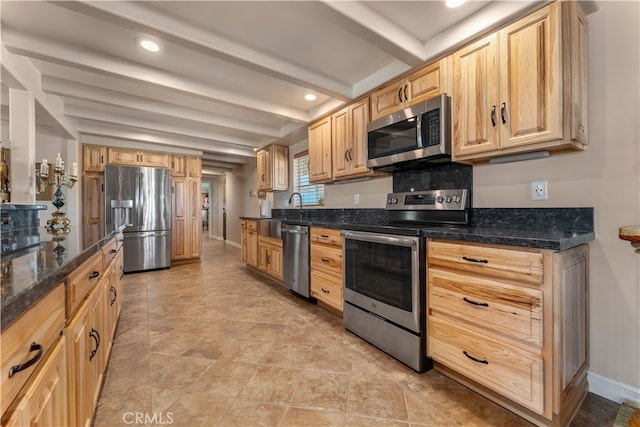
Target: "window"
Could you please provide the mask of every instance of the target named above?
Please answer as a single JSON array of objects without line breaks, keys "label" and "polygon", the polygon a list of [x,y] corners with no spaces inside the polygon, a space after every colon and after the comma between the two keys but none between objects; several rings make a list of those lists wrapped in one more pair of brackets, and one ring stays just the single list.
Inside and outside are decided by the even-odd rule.
[{"label": "window", "polygon": [[[293,164],[294,192],[300,193],[302,197],[302,202],[303,206],[324,205],[324,184],[310,184],[309,179],[309,162],[308,151],[295,154]],[[299,198],[295,197],[293,201],[295,207],[299,207]]]}]

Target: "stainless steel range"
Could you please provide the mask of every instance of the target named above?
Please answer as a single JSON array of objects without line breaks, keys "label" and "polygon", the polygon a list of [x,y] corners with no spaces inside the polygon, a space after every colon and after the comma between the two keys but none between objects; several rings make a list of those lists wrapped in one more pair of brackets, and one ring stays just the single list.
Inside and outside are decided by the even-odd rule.
[{"label": "stainless steel range", "polygon": [[344,299],[343,317],[344,327],[419,372],[430,369],[433,363],[426,359],[426,250],[425,229],[432,227],[465,227],[470,223],[469,192],[465,189],[450,190],[434,190],[403,193],[390,193],[387,198],[388,223],[380,225],[356,224],[345,226],[343,247]]}]

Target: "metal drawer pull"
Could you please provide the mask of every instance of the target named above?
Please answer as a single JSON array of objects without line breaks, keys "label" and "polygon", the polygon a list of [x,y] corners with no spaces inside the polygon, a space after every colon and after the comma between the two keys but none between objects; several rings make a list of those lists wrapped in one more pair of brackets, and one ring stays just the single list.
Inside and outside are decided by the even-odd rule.
[{"label": "metal drawer pull", "polygon": [[488,365],[490,363],[486,360],[484,360],[478,359],[470,355],[465,351],[463,351],[463,354],[468,358],[478,363],[484,364]]},{"label": "metal drawer pull", "polygon": [[321,288],[322,292],[326,294],[330,294],[330,291],[325,289],[326,288]]},{"label": "metal drawer pull", "polygon": [[496,107],[497,106],[493,105],[491,111],[491,118],[492,126],[495,127],[496,125]]},{"label": "metal drawer pull", "polygon": [[99,347],[100,343],[100,337],[98,332],[93,327],[90,332],[89,336],[93,338],[96,344],[96,348],[91,352],[89,359],[91,361],[95,356]]},{"label": "metal drawer pull", "polygon": [[471,262],[479,263],[483,263],[487,264],[488,262],[489,261],[485,259],[469,258],[471,257],[462,256],[463,260]]},{"label": "metal drawer pull", "polygon": [[325,257],[323,257],[322,256],[321,261],[325,263],[329,263],[330,261],[330,259]]},{"label": "metal drawer pull", "polygon": [[469,299],[465,297],[463,297],[463,300],[468,303],[474,305],[478,306],[489,307],[489,304],[487,303],[480,303]]},{"label": "metal drawer pull", "polygon": [[111,286],[110,289],[110,290],[114,295],[113,299],[111,300],[110,305],[114,305],[115,301],[116,303],[117,295],[117,291],[115,287]]},{"label": "metal drawer pull", "polygon": [[502,123],[505,124],[506,124],[506,120],[505,116],[506,110],[506,103],[503,102],[501,106],[501,115]]},{"label": "metal drawer pull", "polygon": [[329,238],[329,235],[323,234],[319,235],[323,238]]},{"label": "metal drawer pull", "polygon": [[23,364],[16,365],[10,368],[8,378],[12,378],[15,374],[28,368],[35,364],[41,358],[43,353],[43,349],[41,345],[34,342],[31,345],[29,352],[38,351],[34,357]]},{"label": "metal drawer pull", "polygon": [[89,279],[92,279],[97,277],[101,274],[98,271],[94,271],[89,275]]},{"label": "metal drawer pull", "polygon": [[111,253],[114,254],[118,251],[115,249],[111,249]]}]

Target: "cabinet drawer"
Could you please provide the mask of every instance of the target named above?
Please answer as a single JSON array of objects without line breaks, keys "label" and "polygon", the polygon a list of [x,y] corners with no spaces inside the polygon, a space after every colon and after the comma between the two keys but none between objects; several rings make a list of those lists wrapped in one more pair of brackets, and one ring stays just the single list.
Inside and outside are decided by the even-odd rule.
[{"label": "cabinet drawer", "polygon": [[428,299],[429,313],[434,316],[451,316],[474,324],[479,327],[489,329],[491,333],[498,332],[510,337],[542,347],[543,341],[542,291],[522,286],[517,286],[449,271],[430,268],[428,272]]},{"label": "cabinet drawer", "polygon": [[342,243],[341,230],[337,229],[331,229],[312,227],[310,232],[311,242],[321,243],[338,247],[342,247]]},{"label": "cabinet drawer", "polygon": [[97,252],[93,255],[69,275],[66,288],[66,313],[68,319],[71,315],[80,303],[86,296],[94,285],[98,282],[102,272],[102,252]]},{"label": "cabinet drawer", "polygon": [[257,233],[257,221],[247,221],[246,223],[246,227],[247,231],[256,231]]},{"label": "cabinet drawer", "polygon": [[488,338],[465,329],[448,322],[429,316],[428,321],[428,355],[438,362],[528,408],[542,415],[544,409],[543,370],[543,361],[541,356],[511,346],[501,341]]},{"label": "cabinet drawer", "polygon": [[311,244],[311,269],[321,271],[325,273],[334,275],[342,279],[342,250],[334,247],[330,247],[317,244]]},{"label": "cabinet drawer", "polygon": [[[0,413],[4,413],[28,379],[40,364],[43,358],[60,335],[64,326],[65,316],[65,293],[63,285],[59,285],[28,310],[13,323],[3,330],[0,338],[2,343],[0,353],[0,367],[2,375],[0,403]],[[14,368],[23,365],[36,358],[33,364],[19,371]],[[8,375],[10,371],[14,371],[10,378]]]},{"label": "cabinet drawer", "polygon": [[343,308],[342,280],[330,275],[317,271],[312,271],[310,275],[311,280],[310,291],[310,295],[342,312]]},{"label": "cabinet drawer", "polygon": [[102,263],[105,268],[110,265],[112,261],[115,257],[119,247],[116,238],[112,239],[102,247],[103,261]]},{"label": "cabinet drawer", "polygon": [[523,282],[536,285],[541,285],[543,272],[543,255],[538,252],[513,249],[474,245],[465,243],[455,243],[435,241],[428,241],[428,265],[436,265],[468,271],[483,275]]}]

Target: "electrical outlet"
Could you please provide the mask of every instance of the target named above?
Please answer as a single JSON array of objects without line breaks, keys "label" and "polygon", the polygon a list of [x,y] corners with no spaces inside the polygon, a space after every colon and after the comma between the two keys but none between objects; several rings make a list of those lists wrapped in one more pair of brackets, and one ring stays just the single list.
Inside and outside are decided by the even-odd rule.
[{"label": "electrical outlet", "polygon": [[358,205],[359,203],[359,194],[354,194],[353,199],[353,203],[354,205]]},{"label": "electrical outlet", "polygon": [[531,200],[548,200],[547,191],[547,181],[535,181],[531,183]]}]

